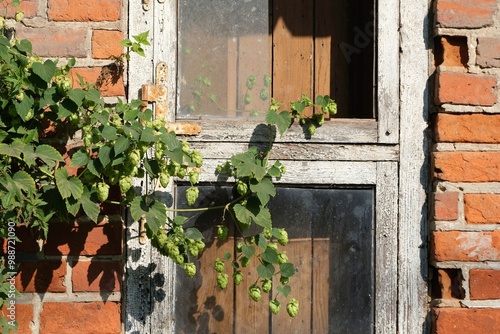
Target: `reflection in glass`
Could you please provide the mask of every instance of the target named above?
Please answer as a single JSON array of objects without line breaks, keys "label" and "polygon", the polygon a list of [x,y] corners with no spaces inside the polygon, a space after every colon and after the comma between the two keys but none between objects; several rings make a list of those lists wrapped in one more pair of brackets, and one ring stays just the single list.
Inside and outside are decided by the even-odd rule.
[{"label": "reflection in glass", "polygon": [[179,102],[177,118],[207,118],[250,117],[263,116],[269,104],[270,88],[269,71],[269,6],[267,0],[244,0],[240,1],[228,0],[179,0],[179,63],[178,84]]}]

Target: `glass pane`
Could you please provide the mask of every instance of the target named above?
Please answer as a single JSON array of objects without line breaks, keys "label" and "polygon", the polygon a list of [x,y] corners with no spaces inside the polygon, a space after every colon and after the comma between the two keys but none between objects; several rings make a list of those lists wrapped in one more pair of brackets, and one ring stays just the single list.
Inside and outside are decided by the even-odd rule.
[{"label": "glass pane", "polygon": [[263,116],[269,102],[270,89],[266,75],[270,73],[269,62],[269,6],[267,0],[245,0],[241,1],[227,0],[208,1],[204,0],[179,0],[179,45],[178,90],[179,96],[177,118],[218,118]]},{"label": "glass pane", "polygon": [[[297,273],[292,280],[292,295],[300,301],[300,312],[296,318],[290,319],[284,309],[278,316],[270,316],[266,302],[256,303],[249,299],[246,289],[256,278],[245,272],[245,282],[238,286],[229,286],[224,292],[217,289],[215,281],[215,272],[212,267],[215,258],[227,252],[234,253],[234,243],[238,237],[233,235],[226,243],[213,242],[214,225],[221,224],[222,210],[193,214],[188,224],[195,225],[203,232],[208,247],[202,255],[203,268],[198,262],[198,270],[202,273],[193,280],[186,277],[183,270],[178,271],[176,287],[176,333],[226,333],[247,332],[272,333],[373,333],[374,301],[374,189],[320,189],[279,187],[275,198],[269,203],[275,226],[286,227],[290,238],[290,243],[284,248],[290,261],[297,266]],[[231,187],[200,187],[200,205],[217,205],[226,203],[232,198]],[[180,186],[177,190],[177,207],[185,207],[184,193],[188,187]]]}]

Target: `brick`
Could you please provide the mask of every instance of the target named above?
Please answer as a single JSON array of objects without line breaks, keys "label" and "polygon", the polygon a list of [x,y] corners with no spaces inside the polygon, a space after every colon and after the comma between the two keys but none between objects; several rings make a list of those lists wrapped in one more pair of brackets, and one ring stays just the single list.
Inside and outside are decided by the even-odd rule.
[{"label": "brick", "polygon": [[66,261],[52,261],[46,260],[42,262],[21,262],[19,266],[18,275],[16,278],[16,286],[19,291],[24,292],[36,292],[40,293],[49,292],[66,292],[66,287],[64,286],[64,282],[66,274]]},{"label": "brick", "polygon": [[433,309],[434,327],[433,334],[475,334],[496,333],[500,333],[500,309],[487,309],[449,308]]},{"label": "brick", "polygon": [[435,47],[435,52],[436,66],[442,65],[449,67],[457,67],[466,68],[468,61],[468,49],[467,38],[462,36],[439,36],[439,41],[436,42]]},{"label": "brick", "polygon": [[458,202],[459,196],[458,192],[448,192],[444,193],[436,193],[434,196],[434,219],[437,220],[450,221],[458,219]]},{"label": "brick", "polygon": [[[33,322],[34,315],[33,306],[29,304],[22,304],[16,303],[15,306],[15,319],[18,324],[18,329],[17,333],[21,334],[24,333],[32,333],[30,326]],[[5,314],[6,319],[10,322],[10,311],[4,306],[1,310],[2,314]],[[3,329],[0,325],[0,330]]]},{"label": "brick", "polygon": [[500,299],[500,270],[484,270],[474,269],[469,271],[469,283],[470,299],[477,300]]},{"label": "brick", "polygon": [[7,254],[8,246],[15,247],[16,252],[36,253],[40,250],[37,241],[37,239],[32,230],[28,228],[24,225],[19,225],[15,227],[15,236],[21,241],[16,241],[15,244],[12,240],[9,244],[7,239],[2,239],[2,247],[0,251],[0,255]]},{"label": "brick", "polygon": [[464,197],[464,208],[465,218],[468,224],[500,224],[500,194],[466,194]]},{"label": "brick", "polygon": [[87,56],[87,48],[88,43],[87,32],[86,28],[69,28],[43,27],[33,28],[21,26],[16,31],[16,37],[30,40],[33,46],[33,52],[38,55],[44,57],[78,57],[82,58]]},{"label": "brick", "polygon": [[[16,12],[20,10],[24,11],[24,17],[27,18],[31,18],[35,16],[36,16],[37,12],[38,4],[39,0],[24,0],[20,2],[20,6],[16,8],[16,7],[10,5],[6,7],[7,11],[5,16],[9,18],[13,18]],[[1,7],[3,11],[3,4],[0,4],[0,9]],[[2,15],[4,15],[3,13],[2,11]]]},{"label": "brick", "polygon": [[74,267],[72,273],[72,284],[74,292],[107,292],[120,291],[122,276],[122,264],[118,261],[106,262],[102,261],[79,261]]},{"label": "brick", "polygon": [[61,222],[63,223],[51,223],[46,243],[44,247],[45,254],[50,255],[81,255],[85,256],[96,255],[120,255],[122,247],[122,227],[120,222],[112,222],[95,224],[91,223],[72,224]]},{"label": "brick", "polygon": [[122,32],[118,31],[98,30],[94,30],[92,37],[92,58],[99,59],[108,59],[113,56],[117,57],[121,55],[123,51],[123,48],[120,44],[120,42],[124,37]]},{"label": "brick", "polygon": [[121,333],[120,310],[120,304],[112,302],[66,303],[47,302],[43,304],[43,308],[40,314],[40,333],[49,333],[68,334],[81,333],[104,334],[114,334]]},{"label": "brick", "polygon": [[489,152],[433,152],[434,175],[436,178],[453,182],[496,182],[500,181],[500,151],[493,151]]},{"label": "brick", "polygon": [[492,25],[494,21],[494,17],[497,4],[497,0],[438,0],[436,6],[436,22],[438,26],[452,28],[479,28]]},{"label": "brick", "polygon": [[125,91],[122,73],[116,69],[115,65],[110,65],[106,67],[73,68],[69,71],[73,81],[73,87],[79,87],[79,79],[77,74],[81,75],[89,83],[97,84],[100,91],[103,96],[125,96]]},{"label": "brick", "polygon": [[497,92],[496,87],[497,81],[495,77],[487,75],[440,71],[436,77],[436,90],[435,94],[436,104],[443,104],[445,103],[458,104],[490,106],[496,103],[497,99]]},{"label": "brick", "polygon": [[436,115],[434,128],[435,130],[435,138],[436,142],[455,142],[478,143],[500,143],[500,114],[448,114],[440,113]]},{"label": "brick", "polygon": [[103,21],[118,21],[121,17],[121,9],[122,5],[121,0],[48,0],[48,16],[49,20],[58,21],[94,22]]},{"label": "brick", "polygon": [[477,56],[476,60],[478,65],[482,67],[500,67],[500,56],[499,58],[500,50],[500,38],[480,37],[478,40],[477,52]]},{"label": "brick", "polygon": [[438,261],[500,261],[500,231],[486,232],[445,231],[433,231],[431,238],[431,259]]}]

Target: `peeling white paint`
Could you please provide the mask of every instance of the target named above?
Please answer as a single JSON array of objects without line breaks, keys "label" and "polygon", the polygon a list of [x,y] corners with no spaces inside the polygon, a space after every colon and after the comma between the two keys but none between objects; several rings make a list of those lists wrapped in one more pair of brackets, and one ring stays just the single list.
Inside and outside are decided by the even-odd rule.
[{"label": "peeling white paint", "polygon": [[493,240],[491,235],[480,233],[461,233],[456,239],[458,242],[458,246],[463,252],[467,254],[469,258],[476,258],[480,261],[491,260],[497,259],[499,254],[498,250],[493,246]]}]

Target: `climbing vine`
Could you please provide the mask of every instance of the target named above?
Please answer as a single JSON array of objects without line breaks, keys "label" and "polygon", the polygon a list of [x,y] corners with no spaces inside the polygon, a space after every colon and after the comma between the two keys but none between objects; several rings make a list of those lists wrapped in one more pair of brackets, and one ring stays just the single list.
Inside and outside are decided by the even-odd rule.
[{"label": "climbing vine", "polygon": [[[249,287],[248,294],[253,300],[259,301],[263,293],[269,293],[273,284],[273,277],[277,277],[276,297],[269,304],[272,314],[279,313],[281,306],[280,298],[286,298],[286,312],[293,317],[298,313],[298,301],[293,298],[289,282],[295,271],[282,248],[289,242],[286,230],[273,227],[272,219],[268,206],[270,199],[276,195],[274,181],[287,171],[280,161],[270,161],[270,154],[275,135],[283,135],[295,118],[313,134],[313,130],[323,122],[323,114],[304,117],[305,108],[321,107],[322,114],[336,112],[336,104],[327,96],[318,96],[315,104],[306,96],[291,104],[291,112],[281,109],[281,104],[272,99],[265,120],[272,136],[266,150],[251,146],[246,152],[236,153],[215,171],[233,178],[236,198],[219,208],[193,207],[199,194],[197,185],[203,161],[200,152],[191,148],[189,142],[180,140],[175,133],[168,130],[163,119],[155,119],[152,110],[142,108],[140,100],[126,102],[119,100],[112,106],[106,104],[95,86],[81,82],[81,88],[72,88],[69,71],[75,64],[74,58],[64,64],[51,60],[44,60],[33,54],[29,40],[10,40],[1,33],[0,44],[0,237],[8,238],[12,222],[28,226],[42,239],[46,238],[51,222],[84,215],[97,223],[100,219],[102,203],[127,206],[133,220],[145,222],[146,231],[152,245],[182,268],[189,277],[196,276],[196,267],[193,261],[205,250],[205,244],[201,232],[195,227],[188,227],[183,212],[223,209],[225,215],[229,215],[240,235],[252,226],[257,227],[257,233],[245,237],[237,244],[235,257],[228,253],[222,254],[213,265],[219,288],[225,289],[231,278],[237,286],[244,278],[240,269],[249,266],[251,258],[257,258],[259,264],[255,269],[259,278]],[[173,178],[190,184],[185,194],[189,209],[181,209],[170,207],[159,199],[158,192],[166,189]],[[145,53],[143,48],[147,43],[147,32],[122,42],[128,51],[115,61],[127,60],[130,52]],[[154,186],[143,194],[133,186],[133,178],[145,178]],[[222,224],[213,227],[220,241],[227,238],[228,226]],[[6,303],[9,285],[0,287],[0,307]],[[8,261],[2,261],[2,279],[6,280]],[[114,186],[121,196],[114,198],[110,195]],[[77,143],[68,148],[69,140]]]}]

